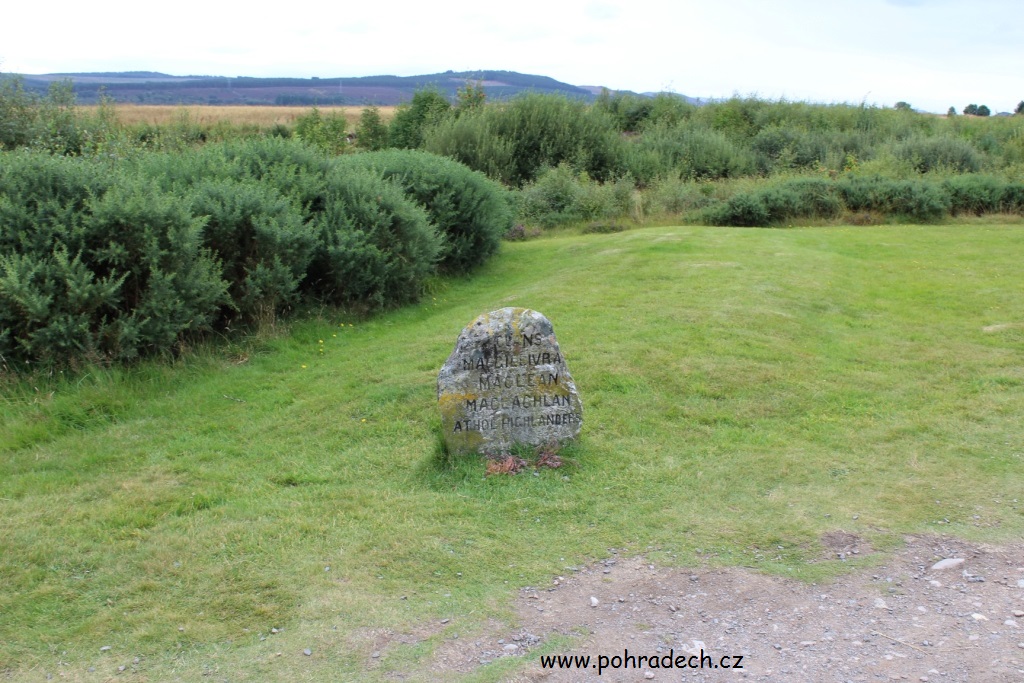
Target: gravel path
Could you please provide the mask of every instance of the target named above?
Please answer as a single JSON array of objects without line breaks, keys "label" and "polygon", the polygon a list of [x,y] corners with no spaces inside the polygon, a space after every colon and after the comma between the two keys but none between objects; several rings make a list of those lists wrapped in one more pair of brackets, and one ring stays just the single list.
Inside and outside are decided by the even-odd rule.
[{"label": "gravel path", "polygon": [[[550,586],[523,589],[517,599],[518,625],[513,629],[493,622],[483,634],[446,640],[431,663],[431,676],[470,672],[501,657],[518,657],[528,662],[510,681],[558,683],[581,681],[860,681],[1024,682],[1024,545],[1000,547],[973,544],[945,537],[909,537],[905,546],[879,566],[848,574],[826,584],[807,584],[741,569],[702,570],[658,567],[640,558],[609,559],[566,577],[554,577]],[[591,656],[590,668],[544,668],[539,657],[546,643],[559,633],[579,638],[571,651],[557,650],[552,654]],[[838,534],[822,541],[837,554],[871,552],[852,534]],[[627,653],[648,658],[627,668],[612,666]],[[677,668],[684,661],[699,666],[702,649],[705,668]],[[605,655],[607,667],[598,676],[597,657]],[[721,668],[739,663],[743,669]]]}]

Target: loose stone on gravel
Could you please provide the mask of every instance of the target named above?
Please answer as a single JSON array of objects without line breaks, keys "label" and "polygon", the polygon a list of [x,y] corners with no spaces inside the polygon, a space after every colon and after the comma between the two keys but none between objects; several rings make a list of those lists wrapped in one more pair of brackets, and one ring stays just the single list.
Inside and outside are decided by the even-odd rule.
[{"label": "loose stone on gravel", "polygon": [[947,559],[944,559],[934,564],[931,568],[933,570],[944,570],[954,568],[961,565],[966,561],[962,558],[951,558]]}]

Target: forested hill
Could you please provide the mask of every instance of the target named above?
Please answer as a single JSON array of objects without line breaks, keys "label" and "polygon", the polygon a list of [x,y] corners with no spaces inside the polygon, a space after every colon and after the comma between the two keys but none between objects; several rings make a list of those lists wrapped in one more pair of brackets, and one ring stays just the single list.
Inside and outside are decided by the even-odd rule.
[{"label": "forested hill", "polygon": [[70,73],[23,76],[27,88],[43,92],[53,81],[72,80],[79,103],[94,103],[102,91],[116,102],[143,104],[364,105],[393,105],[408,101],[416,90],[433,87],[451,98],[468,83],[482,83],[488,99],[505,99],[526,91],[557,94],[588,101],[594,99],[601,91],[600,87],[570,85],[548,77],[507,71],[448,72],[414,76],[383,76],[323,78],[266,78],[210,76],[175,76],[154,72],[90,73]]}]

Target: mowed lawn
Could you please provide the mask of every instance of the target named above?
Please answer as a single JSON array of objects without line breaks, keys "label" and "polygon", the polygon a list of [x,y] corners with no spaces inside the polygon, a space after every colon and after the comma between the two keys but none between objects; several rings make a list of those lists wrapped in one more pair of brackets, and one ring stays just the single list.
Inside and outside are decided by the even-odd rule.
[{"label": "mowed lawn", "polygon": [[[607,235],[557,236],[510,245],[476,276],[437,287],[421,304],[366,321],[324,315],[284,333],[179,362],[6,387],[0,415],[0,680],[113,680],[385,680],[394,671],[413,675],[443,638],[468,636],[488,619],[508,619],[510,597],[523,585],[541,585],[614,549],[660,563],[741,565],[821,581],[852,566],[825,551],[821,536],[837,529],[862,536],[879,552],[854,562],[877,563],[909,533],[944,533],[996,543],[1024,537],[1024,230],[1019,224],[778,229],[652,228]],[[447,464],[440,452],[435,379],[461,328],[480,313],[507,306],[535,308],[550,318],[584,402],[584,430],[562,469],[487,478],[478,459]],[[426,633],[419,643],[391,647],[372,660],[381,633]]]}]

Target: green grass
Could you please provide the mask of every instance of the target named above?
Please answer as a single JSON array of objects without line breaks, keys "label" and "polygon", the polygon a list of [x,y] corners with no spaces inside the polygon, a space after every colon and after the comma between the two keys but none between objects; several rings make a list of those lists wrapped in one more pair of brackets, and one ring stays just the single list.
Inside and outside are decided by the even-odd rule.
[{"label": "green grass", "polygon": [[[892,549],[906,533],[944,532],[998,543],[1023,536],[1024,293],[1019,286],[1024,233],[1017,225],[772,230],[675,227],[586,236],[566,235],[511,245],[476,277],[451,283],[421,304],[368,321],[314,319],[253,348],[247,361],[207,354],[183,362],[6,386],[0,414],[0,677],[32,681],[62,672],[75,680],[107,680],[122,664],[152,680],[369,680],[400,672],[430,680],[420,667],[443,638],[472,633],[489,619],[509,619],[510,596],[618,548],[666,563],[740,565],[817,581],[846,569],[820,545],[821,534],[839,529],[863,535],[877,548]],[[567,454],[575,466],[514,477],[483,477],[483,464],[470,458],[448,468],[439,455],[435,378],[462,327],[482,312],[505,306],[534,307],[552,320],[585,405],[582,438]],[[418,643],[386,646],[386,633],[417,634]],[[472,680],[499,678],[505,663]]]}]

